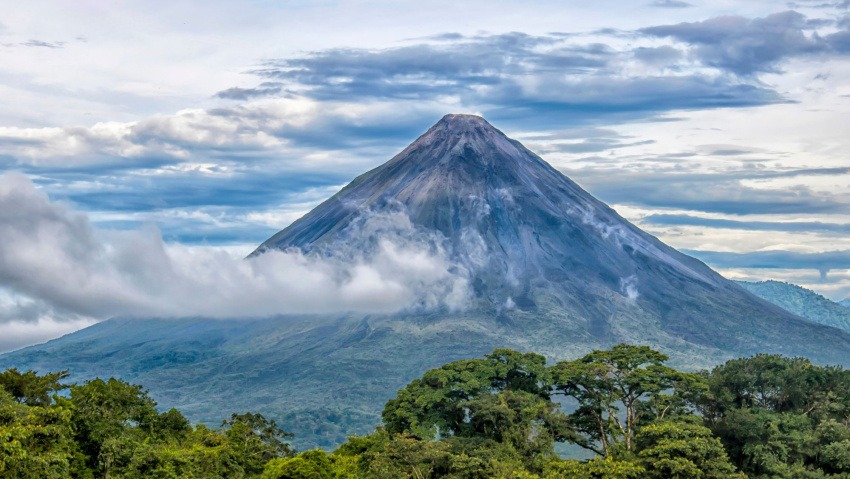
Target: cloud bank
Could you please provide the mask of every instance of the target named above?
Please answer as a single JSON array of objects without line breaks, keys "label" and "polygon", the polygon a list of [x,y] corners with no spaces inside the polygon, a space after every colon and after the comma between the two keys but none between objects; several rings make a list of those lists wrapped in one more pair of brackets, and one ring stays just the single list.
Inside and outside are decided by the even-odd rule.
[{"label": "cloud bank", "polygon": [[467,299],[467,282],[463,269],[447,260],[439,238],[416,232],[404,214],[398,212],[388,216],[365,216],[357,228],[373,232],[371,245],[357,245],[334,256],[273,251],[248,260],[217,248],[193,248],[165,243],[155,227],[119,232],[97,231],[86,215],[51,200],[20,174],[4,174],[0,180],[0,289],[17,296],[0,304],[0,333],[5,325],[21,329],[21,323],[60,318],[79,321],[117,316],[141,317],[259,317],[282,314],[321,313],[352,311],[381,313],[408,309],[461,308]]},{"label": "cloud bank", "polygon": [[848,44],[845,40],[848,31],[844,30],[822,36],[816,33],[816,29],[832,23],[824,20],[809,20],[803,14],[793,11],[785,11],[758,18],[750,19],[739,16],[721,16],[698,22],[688,22],[672,25],[649,27],[639,31],[647,35],[672,38],[690,45],[693,58],[706,65],[741,75],[750,75],[762,72],[777,72],[782,61],[792,57],[849,53]]}]

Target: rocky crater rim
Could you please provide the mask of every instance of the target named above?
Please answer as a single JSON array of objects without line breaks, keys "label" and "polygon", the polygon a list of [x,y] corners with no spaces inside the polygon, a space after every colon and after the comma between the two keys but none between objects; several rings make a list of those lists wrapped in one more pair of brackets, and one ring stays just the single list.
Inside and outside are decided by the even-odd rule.
[{"label": "rocky crater rim", "polygon": [[482,128],[486,130],[498,131],[490,123],[481,116],[470,114],[447,114],[434,126],[437,127],[452,131],[463,131],[475,128]]}]

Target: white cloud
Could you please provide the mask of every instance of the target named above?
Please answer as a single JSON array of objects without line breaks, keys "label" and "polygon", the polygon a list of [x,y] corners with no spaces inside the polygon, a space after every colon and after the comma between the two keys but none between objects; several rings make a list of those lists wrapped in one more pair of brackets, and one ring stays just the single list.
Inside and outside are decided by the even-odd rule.
[{"label": "white cloud", "polygon": [[[44,331],[65,331],[54,318],[71,316],[77,325],[114,316],[156,316],[259,317],[279,314],[322,313],[345,311],[390,312],[406,309],[461,308],[467,298],[467,281],[462,269],[447,260],[440,238],[416,231],[402,211],[387,215],[365,215],[356,225],[367,241],[335,249],[333,255],[303,254],[299,251],[272,251],[246,260],[226,249],[165,244],[156,228],[119,232],[103,232],[92,227],[87,216],[50,200],[22,175],[7,174],[0,176],[0,272],[0,286],[17,295],[6,301],[0,333],[7,337],[17,334],[23,343],[35,336],[19,333],[28,316],[31,324],[55,324]],[[46,310],[38,314],[26,314],[37,304]]]},{"label": "white cloud", "polygon": [[12,351],[28,345],[41,343],[84,328],[92,325],[97,322],[90,319],[68,320],[59,320],[48,318],[42,318],[34,322],[18,320],[0,324],[0,353]]}]

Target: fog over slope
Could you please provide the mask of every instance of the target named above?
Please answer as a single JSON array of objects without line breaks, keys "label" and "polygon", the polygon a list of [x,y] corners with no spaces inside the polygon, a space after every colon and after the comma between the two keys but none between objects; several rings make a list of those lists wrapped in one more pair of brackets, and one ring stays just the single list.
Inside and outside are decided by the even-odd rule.
[{"label": "fog over slope", "polygon": [[466,276],[448,260],[434,235],[416,229],[403,213],[378,213],[362,216],[357,226],[361,231],[370,230],[374,242],[336,251],[336,257],[303,254],[298,251],[274,251],[260,259],[245,260],[216,248],[192,248],[165,243],[157,229],[103,232],[93,228],[87,216],[63,204],[52,202],[23,175],[0,174],[0,286],[32,300],[7,302],[0,305],[3,318],[37,319],[41,315],[102,319],[112,316],[207,316],[212,317],[263,316],[284,313],[312,313],[345,311],[390,312],[412,307],[446,305],[454,309],[463,307],[467,292]]}]

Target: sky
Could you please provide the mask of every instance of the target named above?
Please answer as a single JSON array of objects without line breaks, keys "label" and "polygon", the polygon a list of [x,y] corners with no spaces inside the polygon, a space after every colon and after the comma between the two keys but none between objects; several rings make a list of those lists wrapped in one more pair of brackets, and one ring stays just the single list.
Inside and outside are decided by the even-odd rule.
[{"label": "sky", "polygon": [[[423,238],[410,242],[395,238],[347,265],[282,254],[265,266],[241,260],[258,245],[362,173],[389,159],[447,113],[477,113],[536,153],[635,224],[734,279],[789,281],[839,301],[850,293],[850,0],[818,0],[793,2],[668,0],[575,2],[553,1],[221,1],[19,2],[0,0],[0,331],[0,352],[43,341],[114,316],[268,314],[283,307],[310,313],[316,306],[391,309],[414,297],[461,298],[465,286],[451,276],[452,265]],[[419,258],[421,282],[411,283],[398,260],[400,255]],[[248,296],[253,307],[235,312],[226,306]],[[289,283],[292,275],[309,278],[301,289]],[[400,234],[410,226],[393,222]],[[305,294],[320,288],[327,296]]]}]

